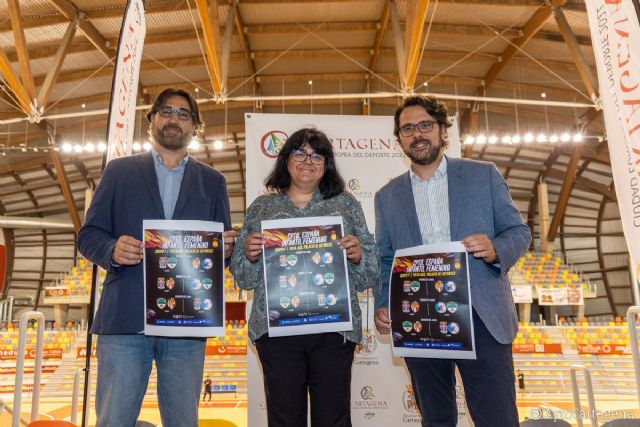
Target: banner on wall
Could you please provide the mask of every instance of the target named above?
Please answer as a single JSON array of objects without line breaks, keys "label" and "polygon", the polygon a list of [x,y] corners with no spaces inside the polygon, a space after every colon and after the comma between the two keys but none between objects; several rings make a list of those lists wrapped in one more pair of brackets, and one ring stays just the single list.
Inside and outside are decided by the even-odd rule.
[{"label": "banner on wall", "polygon": [[531,285],[511,285],[511,289],[513,298],[515,304],[522,303],[533,303],[533,294]]},{"label": "banner on wall", "polygon": [[591,0],[586,2],[592,41],[597,69],[600,99],[602,105],[617,199],[626,242],[637,272],[640,259],[640,77],[640,32],[639,17],[632,0]]},{"label": "banner on wall", "polygon": [[581,286],[561,286],[549,288],[545,288],[540,286],[536,286],[536,292],[538,299],[538,304],[542,306],[545,305],[584,305],[583,290]]},{"label": "banner on wall", "polygon": [[[391,179],[406,172],[410,163],[399,146],[393,133],[393,116],[344,116],[322,115],[259,114],[247,113],[245,118],[246,133],[247,207],[259,195],[264,192],[264,179],[273,167],[278,153],[290,134],[304,127],[315,127],[326,133],[333,145],[337,166],[346,184],[346,189],[361,202],[369,230],[375,230],[374,211],[374,196],[376,191]],[[374,301],[370,291],[359,295],[363,324],[363,339],[357,347],[352,373],[351,402],[353,427],[417,425],[421,422],[407,370],[402,359],[392,357],[390,338],[378,334],[373,324]],[[254,345],[249,345],[247,351],[249,384],[248,385],[249,425],[266,425],[266,405],[261,368]],[[468,427],[473,425],[467,414],[461,380],[458,381],[457,394],[459,413],[458,427]],[[452,157],[460,157],[461,152],[456,118],[452,118],[454,125],[448,130],[450,144],[446,153]],[[252,300],[250,293],[247,308],[249,314]]]}]

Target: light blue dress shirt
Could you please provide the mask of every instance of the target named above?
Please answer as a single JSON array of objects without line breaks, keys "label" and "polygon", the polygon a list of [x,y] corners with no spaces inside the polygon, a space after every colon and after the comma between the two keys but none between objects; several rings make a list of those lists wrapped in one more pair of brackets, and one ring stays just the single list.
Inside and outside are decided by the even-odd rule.
[{"label": "light blue dress shirt", "polygon": [[177,200],[179,195],[180,189],[189,155],[185,156],[175,168],[171,169],[166,166],[158,152],[152,148],[155,169],[157,177],[160,195],[162,200],[165,219],[172,219]]},{"label": "light blue dress shirt", "polygon": [[411,182],[421,235],[423,244],[427,244],[447,242],[451,241],[448,190],[447,165],[447,159],[443,156],[442,160],[433,177],[423,180],[420,178],[410,169]]}]

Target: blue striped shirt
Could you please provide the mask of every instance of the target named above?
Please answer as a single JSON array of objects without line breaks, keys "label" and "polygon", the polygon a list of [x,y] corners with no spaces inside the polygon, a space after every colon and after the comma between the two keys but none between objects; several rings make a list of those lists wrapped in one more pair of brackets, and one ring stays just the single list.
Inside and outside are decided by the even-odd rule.
[{"label": "blue striped shirt", "polygon": [[430,244],[451,241],[448,190],[447,167],[447,158],[443,156],[442,160],[433,177],[423,180],[419,177],[410,168],[410,173],[413,195],[423,244]]},{"label": "blue striped shirt", "polygon": [[151,149],[154,159],[154,163],[160,194],[162,200],[165,219],[172,219],[179,194],[181,185],[189,155],[185,156],[176,168],[170,169],[166,166],[158,152],[155,149]]}]

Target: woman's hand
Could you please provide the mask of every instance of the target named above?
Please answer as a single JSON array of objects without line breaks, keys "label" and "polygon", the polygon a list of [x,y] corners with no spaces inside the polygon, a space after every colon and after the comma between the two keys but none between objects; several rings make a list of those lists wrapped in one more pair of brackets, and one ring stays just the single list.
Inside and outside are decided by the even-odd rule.
[{"label": "woman's hand", "polygon": [[362,251],[359,240],[354,236],[350,235],[346,235],[339,241],[339,245],[346,251],[347,259],[354,264],[358,264],[360,262],[362,255]]},{"label": "woman's hand", "polygon": [[244,249],[244,253],[246,258],[252,263],[256,262],[259,258],[262,252],[262,247],[263,243],[266,239],[262,233],[251,233],[247,238],[245,242]]}]

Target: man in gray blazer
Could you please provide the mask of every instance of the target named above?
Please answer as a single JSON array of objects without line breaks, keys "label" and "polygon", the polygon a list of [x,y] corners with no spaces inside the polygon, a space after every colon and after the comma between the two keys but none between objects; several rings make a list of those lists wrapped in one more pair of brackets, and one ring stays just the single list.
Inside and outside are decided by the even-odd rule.
[{"label": "man in gray blazer", "polygon": [[526,251],[531,241],[531,234],[510,196],[506,182],[492,163],[450,158],[443,154],[448,142],[447,128],[451,126],[445,106],[432,97],[410,97],[396,110],[394,132],[404,152],[412,162],[408,172],[392,180],[378,191],[375,196],[376,236],[381,258],[381,291],[376,298],[375,324],[381,333],[388,334],[390,330],[388,300],[390,271],[396,250],[420,245],[460,240],[470,254],[469,266],[477,360],[405,358],[412,382],[414,393],[423,418],[422,425],[432,427],[455,427],[457,420],[454,365],[459,369],[463,380],[468,407],[476,427],[509,427],[518,425],[511,344],[517,333],[517,318],[507,272]]}]

